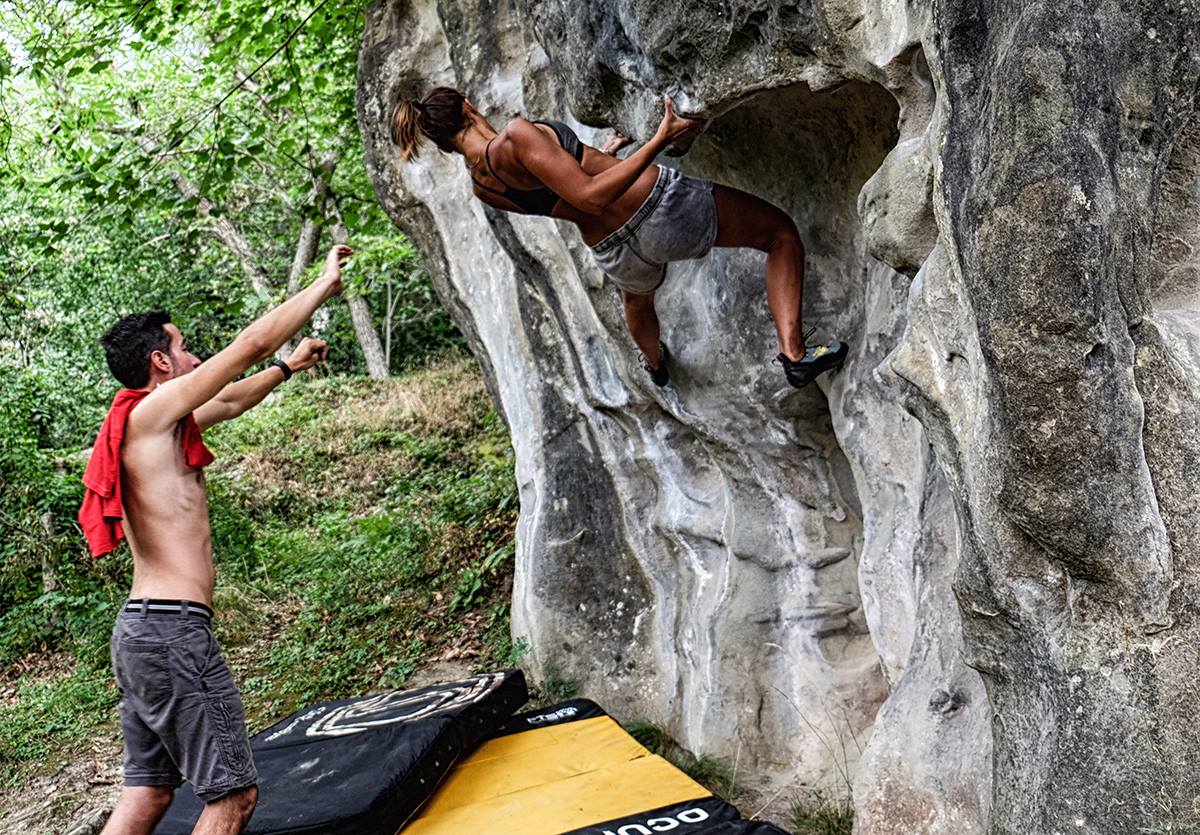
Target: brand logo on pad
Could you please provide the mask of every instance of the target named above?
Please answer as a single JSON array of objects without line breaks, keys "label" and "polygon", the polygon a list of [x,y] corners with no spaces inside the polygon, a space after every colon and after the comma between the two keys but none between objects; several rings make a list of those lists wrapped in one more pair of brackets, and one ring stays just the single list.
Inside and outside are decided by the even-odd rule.
[{"label": "brand logo on pad", "polygon": [[550,722],[558,721],[575,716],[578,712],[577,708],[568,706],[552,712],[535,715],[527,718],[527,723],[533,725],[538,725]]},{"label": "brand logo on pad", "polygon": [[652,835],[659,832],[668,832],[690,824],[700,823],[708,820],[710,816],[705,810],[697,808],[683,810],[675,814],[651,818],[642,823],[632,823],[621,826],[615,830],[604,830],[602,835]]},{"label": "brand logo on pad", "polygon": [[265,742],[274,742],[282,738],[294,735],[309,737],[336,737],[360,733],[377,727],[419,720],[463,708],[477,701],[500,686],[504,678],[504,673],[491,673],[464,680],[446,683],[416,691],[395,691],[355,700],[339,706],[322,706],[304,713],[266,738]]}]

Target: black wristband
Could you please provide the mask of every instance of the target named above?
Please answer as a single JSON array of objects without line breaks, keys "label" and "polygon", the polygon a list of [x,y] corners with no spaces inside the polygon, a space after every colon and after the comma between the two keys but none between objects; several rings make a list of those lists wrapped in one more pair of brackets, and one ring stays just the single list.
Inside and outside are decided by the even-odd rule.
[{"label": "black wristband", "polygon": [[285,361],[276,358],[270,365],[280,368],[284,375],[284,380],[285,382],[290,379],[293,374],[292,370]]}]

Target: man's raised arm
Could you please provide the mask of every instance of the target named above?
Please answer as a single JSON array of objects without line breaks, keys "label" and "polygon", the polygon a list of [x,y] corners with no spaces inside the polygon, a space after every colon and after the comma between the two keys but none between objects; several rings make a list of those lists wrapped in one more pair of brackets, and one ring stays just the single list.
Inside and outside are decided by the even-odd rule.
[{"label": "man's raised arm", "polygon": [[[194,411],[195,418],[202,431],[219,422],[236,418],[259,403],[288,377],[280,368],[273,365],[257,373],[243,378],[227,385],[215,396]],[[309,369],[326,360],[328,352],[327,344],[321,340],[305,337],[284,363],[292,373]]]},{"label": "man's raised arm", "polygon": [[130,424],[142,431],[164,430],[217,395],[224,387],[248,369],[271,355],[306,324],[316,310],[331,297],[342,292],[341,266],[353,251],[348,246],[335,246],[329,252],[321,276],[311,285],[264,315],[240,333],[230,345],[188,373],[163,383],[147,396],[130,415]]}]

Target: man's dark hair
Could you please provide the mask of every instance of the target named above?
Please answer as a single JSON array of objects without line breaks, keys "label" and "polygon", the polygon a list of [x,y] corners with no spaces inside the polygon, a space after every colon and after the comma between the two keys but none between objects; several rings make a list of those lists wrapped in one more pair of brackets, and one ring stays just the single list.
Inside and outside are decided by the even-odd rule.
[{"label": "man's dark hair", "polygon": [[150,357],[153,351],[168,351],[171,337],[163,326],[171,320],[169,314],[161,310],[155,310],[123,317],[101,337],[100,341],[104,348],[108,365],[114,376],[126,387],[137,389],[146,386],[150,378]]}]

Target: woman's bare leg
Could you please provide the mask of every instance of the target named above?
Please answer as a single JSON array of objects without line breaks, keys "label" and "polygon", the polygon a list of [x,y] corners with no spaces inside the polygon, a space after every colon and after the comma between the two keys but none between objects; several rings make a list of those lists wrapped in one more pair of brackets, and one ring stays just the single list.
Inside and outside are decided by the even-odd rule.
[{"label": "woman's bare leg", "polygon": [[783,210],[755,196],[727,186],[714,184],[718,231],[714,247],[747,247],[767,252],[766,281],[768,306],[773,316],[782,353],[793,361],[803,358],[805,351],[801,322],[805,251],[797,229],[792,220]]},{"label": "woman's bare leg", "polygon": [[646,359],[648,366],[657,369],[663,360],[660,342],[660,328],[654,305],[654,293],[644,294],[635,294],[622,291],[627,322],[631,335]]}]

